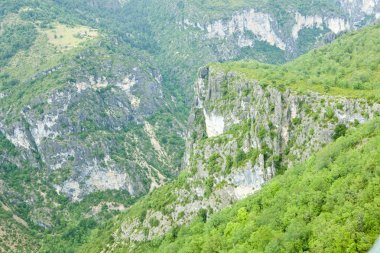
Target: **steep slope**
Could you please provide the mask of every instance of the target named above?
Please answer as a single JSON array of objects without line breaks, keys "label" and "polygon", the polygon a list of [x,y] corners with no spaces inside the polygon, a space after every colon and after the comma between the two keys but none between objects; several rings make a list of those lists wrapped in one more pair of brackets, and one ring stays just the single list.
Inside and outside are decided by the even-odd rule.
[{"label": "steep slope", "polygon": [[[39,246],[37,243],[30,243],[37,240],[36,234],[28,225],[27,205],[22,201],[25,199],[32,201],[33,196],[37,196],[45,190],[38,181],[38,171],[29,164],[21,155],[16,148],[6,139],[4,135],[0,133],[0,225],[0,252],[35,252]],[[30,187],[30,180],[35,183],[34,187]],[[25,192],[21,190],[24,186],[28,188]],[[10,203],[9,207],[6,203]]]},{"label": "steep slope", "polygon": [[[25,235],[2,250],[7,252],[36,249],[39,245],[38,240],[47,233],[59,233],[61,239],[70,244],[80,243],[85,233],[113,213],[125,209],[137,198],[162,184],[178,172],[181,157],[182,137],[182,126],[173,119],[162,91],[162,79],[160,73],[145,53],[120,42],[111,35],[80,24],[74,16],[62,11],[50,1],[43,2],[35,1],[26,3],[6,3],[1,15],[0,42],[2,46],[0,68],[0,129],[2,141],[17,152],[20,162],[14,163],[10,153],[2,149],[0,166],[1,200],[5,207],[5,218],[14,215],[20,218],[35,236]],[[4,222],[3,239],[23,231],[18,223],[11,220]],[[37,15],[33,15],[33,11],[38,11]],[[29,249],[25,245],[32,245]]]},{"label": "steep slope", "polygon": [[312,252],[366,252],[370,249],[380,233],[380,227],[378,221],[380,217],[379,205],[380,201],[378,188],[380,183],[380,120],[376,119],[351,131],[345,136],[323,149],[306,162],[291,169],[271,181],[259,192],[253,196],[239,202],[217,214],[206,214],[201,212],[195,220],[188,226],[173,230],[162,239],[148,244],[138,246],[133,252],[299,252],[303,251]]},{"label": "steep slope", "polygon": [[[211,59],[218,60],[239,57],[240,47],[255,52],[266,52],[272,57],[274,51],[282,50],[284,58],[278,55],[271,60],[265,57],[255,57],[264,61],[281,62],[292,52],[300,52],[294,44],[303,29],[318,28],[323,35],[331,31],[336,34],[355,27],[357,21],[367,17],[363,24],[376,17],[378,2],[349,3],[321,1],[310,7],[302,3],[292,6],[281,5],[276,9],[284,11],[281,21],[275,19],[281,15],[270,11],[275,3],[250,3],[246,2],[217,5],[213,2],[201,3],[195,1],[174,3],[150,1],[109,1],[101,3],[97,1],[36,1],[32,2],[23,1],[16,3],[2,2],[2,26],[6,35],[1,38],[13,38],[2,42],[7,48],[3,57],[3,69],[1,99],[2,106],[1,117],[7,120],[1,122],[2,131],[15,145],[25,149],[30,158],[32,149],[52,173],[55,188],[73,200],[79,200],[92,192],[107,190],[127,190],[131,196],[139,196],[177,174],[181,152],[172,152],[182,146],[183,120],[187,115],[186,102],[189,97],[178,83],[180,79],[184,87],[191,79],[189,70]],[[106,34],[93,30],[89,26],[103,29],[116,38],[112,39]],[[307,22],[310,18],[301,16],[316,12],[315,22]],[[221,39],[228,41],[227,50],[219,46]],[[291,32],[294,36],[292,42],[284,42]],[[326,8],[327,12],[316,11],[316,6]],[[222,17],[226,20],[231,19],[230,24],[219,21]],[[194,18],[208,16],[201,20],[190,20],[190,16]],[[132,140],[142,139],[138,147]],[[233,44],[237,38],[245,43]],[[21,45],[12,45],[12,41],[20,41]],[[256,10],[248,9],[251,4],[255,6]],[[65,24],[52,22],[61,19]],[[264,48],[255,48],[263,42]],[[106,12],[97,16],[104,8]],[[73,28],[66,24],[77,24]],[[24,43],[21,37],[28,37]],[[327,17],[319,17],[323,12]],[[129,172],[125,173],[124,168],[128,168]],[[180,120],[173,118],[172,113]]]},{"label": "steep slope", "polygon": [[[196,1],[184,2],[128,1],[86,1],[32,2],[23,1],[16,3],[2,2],[2,25],[7,39],[2,42],[4,46],[2,88],[2,118],[7,118],[7,122],[1,122],[2,132],[20,148],[34,149],[50,169],[56,171],[61,168],[68,167],[63,174],[72,174],[67,178],[58,179],[56,188],[75,201],[90,193],[99,190],[127,189],[132,196],[138,195],[160,184],[177,173],[181,152],[172,156],[174,150],[181,146],[183,127],[181,123],[186,116],[186,89],[179,88],[192,80],[190,68],[194,69],[206,61],[238,58],[240,53],[252,58],[248,51],[267,53],[268,57],[276,56],[271,60],[266,57],[252,56],[265,61],[279,62],[302,51],[296,44],[297,39],[307,38],[298,34],[305,29],[319,29],[321,34],[341,32],[369,22],[375,18],[378,8],[377,1],[341,2],[320,1],[312,5],[298,3],[294,5],[280,4],[279,8],[273,8],[275,3],[271,1],[249,3],[244,1],[219,4],[209,2],[201,4]],[[106,30],[128,44],[113,40],[93,29],[77,25],[81,23]],[[122,157],[120,140],[126,136],[127,160]],[[61,19],[66,23],[78,23],[74,28],[52,21]],[[144,140],[139,148],[135,150],[134,136]],[[135,172],[126,174],[121,170],[124,165]],[[115,130],[120,136],[104,141]],[[121,130],[134,124],[136,129],[126,132]],[[222,48],[220,40],[229,41]],[[20,41],[21,45],[12,45],[12,41]],[[118,97],[119,102],[109,101],[114,97]],[[106,181],[102,179],[107,173],[110,179]],[[95,18],[104,8],[106,12]],[[280,55],[273,53],[277,50],[283,51]],[[144,131],[138,130],[140,125],[144,125]],[[83,107],[92,109],[83,113]],[[272,10],[282,11],[282,16]],[[285,41],[290,36],[293,41]],[[179,122],[169,114],[179,118]],[[88,45],[79,47],[83,42]],[[28,38],[24,43],[22,37]],[[255,10],[249,8],[255,5]],[[226,23],[222,19],[231,21]],[[28,126],[21,126],[26,122]]]},{"label": "steep slope", "polygon": [[[208,61],[250,58],[279,64],[315,46],[333,40],[336,34],[370,23],[378,17],[379,1],[315,1],[312,6],[306,0],[294,4],[288,1],[279,4],[275,1],[182,1],[132,0],[82,1],[65,0],[1,1],[0,8],[0,133],[15,147],[22,162],[12,165],[6,163],[1,169],[2,201],[10,213],[25,221],[36,236],[24,235],[32,240],[44,236],[43,251],[50,251],[52,246],[57,250],[71,251],[86,241],[89,230],[100,225],[114,213],[124,210],[137,199],[178,175],[184,149],[185,125],[193,96],[192,87],[196,70]],[[282,142],[269,141],[257,154],[261,162],[259,168],[271,168],[255,185],[256,189],[274,174],[276,165],[292,163],[291,157],[284,157],[283,164],[277,154],[283,149],[271,147]],[[372,117],[378,105],[364,100],[352,100],[343,109],[343,116],[355,110],[364,110],[363,114],[355,112],[350,120],[364,121]],[[200,133],[206,130],[212,135],[227,131],[230,123],[225,120],[226,128],[220,128],[220,118],[206,115],[193,127]],[[340,119],[328,125],[328,131],[312,138],[324,137],[316,147],[308,146],[307,151],[290,155],[305,158],[317,148],[330,140],[329,135],[342,122],[346,124],[349,120]],[[244,196],[252,191],[250,187],[241,189],[224,203],[216,205],[219,210],[231,201]],[[213,198],[214,182],[209,178],[206,196]],[[245,166],[248,158],[240,152],[236,167]],[[161,234],[173,224],[169,223],[165,229],[158,228],[143,238]],[[240,139],[245,139],[250,131],[240,131]],[[198,201],[190,210],[193,214],[199,207]],[[203,127],[203,121],[212,125],[211,130]],[[315,103],[324,98],[312,95]],[[207,84],[208,74],[199,81]],[[364,76],[368,83],[373,83],[371,77]],[[186,214],[186,223],[194,216]],[[221,162],[215,154],[212,161]],[[198,183],[205,178],[202,171]],[[236,137],[229,137],[233,146]],[[183,195],[193,197],[193,191]],[[294,94],[289,94],[289,101],[293,100]],[[267,89],[275,97],[275,90]],[[202,115],[202,110],[196,110],[196,114]],[[325,117],[323,109],[318,115]],[[223,68],[214,72],[224,73]],[[335,99],[331,98],[332,103],[338,105]],[[153,215],[148,212],[147,221]],[[277,116],[285,113],[277,111]],[[305,141],[301,134],[301,144]],[[257,153],[252,149],[250,155]]]},{"label": "steep slope", "polygon": [[[157,239],[178,226],[187,224],[199,214],[204,217],[256,192],[275,175],[280,175],[290,168],[302,166],[310,157],[327,144],[345,135],[348,130],[380,115],[378,72],[380,63],[377,61],[380,24],[351,34],[347,34],[330,45],[312,52],[294,61],[282,66],[274,66],[255,63],[235,63],[213,64],[200,70],[199,78],[196,84],[196,97],[190,123],[185,160],[186,168],[177,180],[151,193],[113,221],[114,225],[94,232],[89,243],[83,246],[83,251],[115,251],[127,248],[131,250],[143,242],[152,241],[153,246]],[[330,57],[345,50],[346,46],[356,44],[347,57],[352,61],[343,61],[348,71],[341,79],[350,83],[340,88],[339,83],[332,82],[330,71],[316,71],[335,62],[336,70],[341,70],[340,58]],[[350,79],[354,80],[365,71],[373,71],[370,78],[358,85],[351,85]],[[314,68],[300,70],[303,63]],[[365,56],[374,56],[364,63]],[[270,73],[277,74],[276,78],[271,79]],[[287,75],[296,79],[285,80]],[[318,78],[320,83],[311,83]],[[285,78],[281,75],[281,71],[285,71]],[[319,162],[329,162],[328,158]]]},{"label": "steep slope", "polygon": [[[155,186],[161,185],[167,178],[173,176],[176,172],[181,154],[174,154],[162,140],[166,138],[166,143],[181,142],[181,136],[162,131],[166,128],[167,105],[163,100],[161,76],[158,70],[154,68],[147,57],[127,45],[119,45],[105,34],[99,34],[96,30],[82,26],[71,27],[60,23],[51,23],[46,27],[38,21],[24,20],[22,11],[18,14],[10,14],[3,19],[4,33],[9,33],[10,40],[15,41],[24,35],[29,44],[22,45],[15,49],[10,46],[9,52],[3,58],[1,81],[1,117],[0,128],[7,138],[33,160],[33,152],[39,156],[33,161],[46,167],[57,190],[62,192],[73,200],[78,200],[94,191],[127,189],[130,195],[137,196]],[[173,125],[171,130],[175,131],[177,126]],[[161,111],[160,118],[155,117]]]},{"label": "steep slope", "polygon": [[64,0],[61,5],[78,11],[91,24],[97,22],[103,29],[112,30],[125,41],[136,47],[153,53],[155,61],[160,65],[160,69],[167,88],[166,92],[176,97],[176,112],[181,115],[181,106],[192,99],[192,86],[196,69],[212,61],[246,59],[256,59],[264,62],[275,63],[280,63],[293,58],[319,45],[333,40],[337,34],[363,26],[379,18],[380,9],[380,2],[373,0],[357,0],[351,1],[339,0],[329,1],[323,0],[311,1],[233,1],[181,1],[137,0],[127,1],[122,4],[115,0],[113,8],[103,8],[108,5],[102,1],[76,1]]}]

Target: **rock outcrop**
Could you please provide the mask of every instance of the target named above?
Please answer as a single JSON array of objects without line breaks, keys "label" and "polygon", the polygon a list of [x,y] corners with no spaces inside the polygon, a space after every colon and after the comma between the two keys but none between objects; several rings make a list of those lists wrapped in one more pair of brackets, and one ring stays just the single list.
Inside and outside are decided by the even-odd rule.
[{"label": "rock outcrop", "polygon": [[[139,196],[163,184],[167,180],[169,169],[173,174],[177,170],[157,139],[155,126],[149,123],[149,118],[164,106],[160,73],[155,70],[149,72],[137,66],[132,68],[117,66],[117,70],[109,70],[114,75],[110,77],[96,77],[83,72],[77,71],[73,73],[75,80],[69,80],[63,89],[55,89],[33,99],[19,111],[15,111],[15,106],[10,106],[8,110],[1,110],[0,129],[10,141],[31,159],[45,166],[50,175],[51,183],[57,191],[69,197],[74,201],[78,201],[90,193],[109,190],[123,190],[129,193],[131,197]],[[39,162],[35,159],[33,153],[39,153]],[[165,173],[160,170],[162,166],[168,168]],[[61,69],[56,72],[60,74],[67,70]],[[48,78],[51,73],[38,78]]]},{"label": "rock outcrop", "polygon": [[[351,99],[320,94],[311,91],[301,92],[276,86],[262,85],[260,81],[247,78],[242,74],[234,72],[227,72],[217,67],[210,67],[201,70],[195,88],[196,96],[190,123],[185,160],[185,177],[179,180],[182,184],[170,185],[161,191],[172,191],[175,197],[165,200],[164,210],[146,207],[145,217],[139,219],[135,218],[125,220],[117,234],[116,244],[123,244],[127,239],[133,242],[149,240],[167,233],[171,228],[188,223],[203,210],[210,212],[218,211],[234,202],[254,193],[276,174],[309,158],[318,150],[331,141],[336,130],[340,126],[351,127],[369,120],[380,114],[380,104],[364,99]],[[152,225],[152,220],[158,221]]]},{"label": "rock outcrop", "polygon": [[[215,39],[223,41],[223,47],[228,47],[230,52],[238,52],[240,48],[254,48],[262,45],[257,45],[260,41],[285,52],[286,58],[293,58],[306,50],[300,47],[298,41],[304,39],[299,37],[299,33],[304,30],[315,30],[314,41],[308,41],[310,47],[322,41],[321,38],[330,33],[335,35],[352,30],[374,21],[380,18],[380,2],[376,0],[337,0],[335,6],[340,13],[323,12],[313,15],[304,14],[297,11],[289,10],[287,14],[288,18],[276,16],[273,12],[263,9],[247,9],[235,12],[231,17],[227,18],[212,20],[205,23],[189,18],[184,19],[183,24],[186,27],[190,27],[200,30],[206,39]],[[304,40],[301,44],[305,43]]]}]

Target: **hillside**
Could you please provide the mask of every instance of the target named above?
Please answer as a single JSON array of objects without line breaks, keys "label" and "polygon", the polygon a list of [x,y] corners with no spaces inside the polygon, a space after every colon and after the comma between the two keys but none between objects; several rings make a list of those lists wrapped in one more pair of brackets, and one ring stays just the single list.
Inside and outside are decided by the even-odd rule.
[{"label": "hillside", "polygon": [[378,53],[379,55],[380,31],[379,25],[375,25],[339,37],[334,43],[312,51],[288,63],[278,66],[246,61],[210,65],[216,68],[220,67],[225,71],[244,73],[248,78],[260,80],[263,84],[276,86],[280,85],[301,91],[308,90],[334,95],[342,95],[346,97],[370,97],[378,99],[380,94],[380,75]]},{"label": "hillside", "polygon": [[[359,125],[380,116],[380,105],[376,94],[378,85],[377,74],[379,63],[375,65],[373,77],[365,83],[366,90],[353,87],[339,88],[343,91],[337,95],[335,84],[329,82],[330,72],[321,72],[318,77],[326,82],[319,84],[310,84],[308,79],[314,79],[314,69],[322,68],[331,61],[331,55],[344,50],[345,46],[358,38],[364,41],[371,41],[379,31],[380,26],[376,25],[342,37],[332,44],[312,52],[282,66],[263,65],[256,63],[234,63],[212,64],[200,70],[195,89],[196,96],[190,122],[185,159],[186,168],[176,180],[149,194],[115,219],[107,226],[94,231],[87,244],[82,247],[80,252],[108,250],[116,252],[126,250],[152,250],[160,246],[163,252],[175,252],[181,246],[195,247],[189,239],[194,234],[194,243],[201,247],[189,252],[199,252],[203,246],[206,252],[213,251],[201,241],[207,240],[220,230],[205,229],[203,238],[203,222],[197,221],[188,231],[185,225],[201,218],[205,221],[207,217],[255,193],[252,198],[268,202],[268,209],[262,208],[262,224],[255,228],[253,223],[242,230],[231,230],[231,234],[219,235],[218,240],[228,239],[235,232],[249,235],[258,229],[263,229],[268,232],[268,238],[276,234],[282,240],[293,240],[281,237],[290,223],[283,224],[282,231],[277,231],[281,224],[265,222],[268,215],[278,215],[279,222],[293,219],[296,211],[313,204],[318,207],[310,215],[310,222],[321,214],[331,190],[331,195],[344,190],[343,180],[371,178],[374,185],[377,181],[376,168],[378,141],[378,119],[363,127]],[[298,70],[295,66],[302,65],[303,60],[307,61],[316,60],[311,64],[314,68],[304,69],[310,72],[297,78],[304,81],[303,86],[266,80],[261,81],[259,74],[269,70],[275,72],[276,68],[288,68],[289,75]],[[303,202],[298,198],[284,202],[289,191],[295,194],[308,182],[312,183],[312,174],[320,175],[316,180],[316,187],[325,186],[317,203]],[[348,58],[354,60],[347,65],[358,66],[350,72],[350,77],[363,73],[368,67],[357,65],[356,59],[370,55],[377,60],[378,48],[358,43]],[[317,228],[308,227],[304,229],[307,236],[298,245],[290,245],[271,243],[271,247],[291,247],[312,248],[317,252],[326,247],[327,251],[335,252],[332,243],[313,245],[309,238],[313,231],[317,234]],[[366,230],[367,241],[355,242],[353,246],[362,251],[369,248],[378,232],[378,228]],[[328,175],[337,171],[347,171],[356,168],[354,174],[346,173],[342,182]],[[368,194],[372,193],[371,184],[357,184],[352,192],[356,194],[363,188]],[[334,206],[331,201],[327,215],[340,215],[340,205]],[[346,229],[343,224],[322,216],[337,227],[331,233]],[[370,199],[363,197],[362,201],[370,205],[379,197],[374,193]],[[360,211],[364,203],[354,201],[352,212]],[[269,189],[277,189],[281,202],[277,202]],[[221,241],[215,241],[214,247],[232,247],[233,243],[224,245]],[[305,188],[312,196],[316,196],[318,188]],[[279,204],[289,207],[291,214],[286,213],[286,208],[275,211]],[[367,164],[369,172],[360,170],[362,163]],[[256,247],[267,247],[265,243],[258,240]],[[227,218],[220,223],[236,222]],[[330,238],[343,238],[343,233]],[[319,152],[325,146],[331,142],[335,143]],[[365,214],[372,215],[371,210],[364,210]],[[242,206],[238,205],[231,210],[238,210]],[[320,242],[322,235],[315,235]],[[268,188],[260,189],[266,183]],[[377,216],[371,216],[371,223]],[[354,147],[346,143],[356,143]],[[357,159],[362,152],[366,154]],[[342,239],[340,247],[346,242]],[[375,150],[367,153],[363,150]],[[351,133],[347,138],[341,137]],[[282,187],[290,190],[282,191]],[[261,198],[262,194],[269,196]]]},{"label": "hillside", "polygon": [[[104,33],[95,28],[83,25],[74,16],[64,12],[50,2],[33,1],[28,3],[18,2],[14,9],[0,8],[8,12],[1,17],[1,32],[0,43],[2,47],[0,69],[0,131],[6,147],[12,147],[21,162],[9,163],[14,160],[1,145],[0,176],[1,201],[5,207],[5,218],[14,215],[24,221],[24,228],[10,219],[5,224],[15,224],[4,226],[4,251],[26,251],[39,249],[41,237],[59,233],[66,242],[81,243],[81,238],[92,228],[114,213],[125,209],[138,198],[176,175],[179,167],[183,143],[180,123],[173,122],[168,103],[162,101],[163,96],[161,75],[147,55],[127,44],[120,43],[110,34]],[[11,242],[12,235],[21,234],[19,240]],[[40,10],[36,15],[30,14],[30,10]],[[169,127],[173,132],[165,131]]]},{"label": "hillside", "polygon": [[[298,1],[240,1],[98,0],[6,0],[0,2],[0,136],[0,229],[1,238],[0,252],[76,252],[81,247],[118,247],[130,235],[132,244],[163,235],[174,226],[187,224],[205,207],[215,212],[259,190],[263,184],[300,160],[304,161],[329,142],[345,133],[346,129],[373,119],[378,113],[378,26],[343,37],[333,44],[284,65],[268,65],[249,62],[213,64],[201,69],[197,79],[197,70],[210,62],[253,59],[266,63],[282,64],[313,48],[328,44],[344,33],[372,23],[380,17],[380,2],[371,0]],[[335,81],[335,71],[339,73],[339,79]],[[116,215],[118,220],[110,225]],[[99,232],[99,238],[91,239]],[[195,96],[195,106],[191,108]]]},{"label": "hillside", "polygon": [[306,162],[291,169],[275,178],[266,185],[256,194],[235,204],[219,213],[206,215],[202,211],[189,226],[173,229],[162,239],[138,246],[133,252],[304,252],[367,252],[376,240],[380,232],[380,227],[378,222],[380,218],[378,189],[380,182],[380,120],[376,119],[364,125],[349,131],[346,136],[329,145],[314,155]]}]

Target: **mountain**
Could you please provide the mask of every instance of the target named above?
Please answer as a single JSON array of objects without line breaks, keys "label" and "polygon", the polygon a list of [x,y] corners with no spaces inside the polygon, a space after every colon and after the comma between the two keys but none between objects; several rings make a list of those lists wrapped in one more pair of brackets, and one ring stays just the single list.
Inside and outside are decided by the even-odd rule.
[{"label": "mountain", "polygon": [[[362,216],[369,215],[368,230],[358,231],[369,237],[361,242],[355,241],[354,246],[361,252],[371,246],[379,232],[377,226],[371,227],[372,222],[376,220],[377,213],[370,214],[377,203],[377,194],[364,197],[372,193],[371,187],[378,181],[377,164],[378,134],[378,118],[380,114],[378,45],[380,24],[341,37],[331,44],[311,52],[283,65],[270,65],[253,62],[237,62],[208,65],[200,70],[195,89],[196,93],[187,142],[186,167],[177,180],[154,191],[135,204],[127,211],[116,218],[103,230],[95,231],[87,244],[82,248],[83,252],[104,250],[114,252],[126,250],[146,252],[155,251],[162,246],[162,252],[175,252],[182,246],[189,245],[189,252],[199,252],[203,248],[206,252],[219,251],[223,244],[219,240],[229,239],[230,234],[218,234],[218,241],[207,241],[216,232],[229,222],[233,225],[234,219],[229,216],[213,223],[213,213],[232,205],[231,209],[215,215],[215,220],[229,212],[234,213],[243,206],[265,200],[268,210],[263,205],[257,219],[262,219],[260,224],[249,223],[246,228],[248,237],[256,230],[264,229],[273,235],[279,233],[278,229],[295,231],[296,223],[285,223],[286,219],[294,219],[297,211],[315,207],[308,220],[328,219],[332,214],[338,217],[342,210],[348,212],[347,223],[354,222],[357,212],[363,210]],[[356,194],[363,189],[363,198],[357,201],[353,200],[340,210],[340,205],[334,206],[334,193],[343,194],[346,183],[351,181],[353,177],[362,182],[370,178],[371,182],[355,185],[351,193]],[[300,233],[300,242],[295,251],[313,246],[309,238]],[[345,85],[366,72],[371,78],[361,81],[361,85]],[[336,223],[332,234],[347,230],[344,223]],[[318,246],[314,251],[319,252],[321,248],[334,252],[334,243]],[[303,188],[310,193],[310,201],[307,193],[293,200],[286,196],[294,196]],[[263,251],[272,237],[269,233],[266,242],[257,241]],[[335,75],[344,69],[345,73],[340,76],[341,82],[334,83]],[[275,241],[271,242],[286,251],[291,249]],[[316,227],[308,227],[306,233],[317,233]],[[275,212],[280,204],[289,207],[289,214],[285,208]],[[256,218],[255,208],[250,207],[251,217]],[[230,233],[246,233],[237,228]],[[361,210],[365,204],[373,208]],[[210,215],[210,224],[203,225]],[[233,246],[232,242],[225,245],[226,249]],[[342,177],[331,176],[343,172]],[[323,235],[315,235],[320,242]],[[284,237],[285,243],[293,239]],[[368,121],[372,122],[364,126],[359,126]],[[241,200],[253,194],[248,200]],[[208,243],[215,243],[210,249]],[[316,188],[306,188],[310,184]],[[319,198],[314,204],[314,196]],[[344,239],[339,247],[344,247]],[[275,248],[267,248],[270,253]],[[333,238],[344,237],[340,234]],[[283,223],[277,224],[276,219]],[[324,148],[330,142],[335,142]],[[330,72],[334,68],[334,75]]]},{"label": "mountain", "polygon": [[140,245],[133,252],[304,252],[367,252],[372,246],[379,234],[380,228],[378,221],[380,217],[378,191],[380,167],[378,165],[380,161],[380,123],[379,118],[348,132],[346,136],[327,146],[317,153],[304,163],[296,166],[269,182],[260,192],[237,203],[219,213],[211,214],[206,211],[199,212],[197,216],[189,226],[173,229],[157,241]]},{"label": "mountain", "polygon": [[[187,210],[197,212],[199,196],[208,195],[204,201],[214,198],[215,183],[204,172],[197,172],[192,151],[224,148],[224,137],[234,142],[228,155],[231,168],[245,166],[248,160],[258,157],[261,176],[255,177],[254,190],[298,159],[305,160],[329,141],[332,132],[344,132],[346,127],[372,119],[377,109],[376,96],[377,73],[376,50],[356,55],[348,48],[341,66],[333,66],[344,78],[338,78],[330,89],[330,78],[334,73],[309,60],[308,83],[296,78],[305,74],[301,66],[308,61],[300,60],[278,67],[256,63],[212,64],[201,70],[195,93],[193,89],[197,69],[211,62],[231,60],[254,59],[268,63],[283,63],[313,48],[329,43],[342,33],[362,27],[379,18],[380,5],[378,1],[301,1],[221,1],[89,0],[5,1],[0,2],[0,145],[0,182],[1,222],[0,233],[6,234],[1,245],[1,251],[57,251],[72,252],[87,241],[91,231],[108,231],[110,217],[124,211],[146,194],[160,207],[177,200],[171,187],[187,179],[187,174],[195,174],[196,183],[209,185],[195,197],[192,186],[183,193],[195,207]],[[270,125],[265,113],[270,115],[274,103],[278,106],[282,101],[276,102],[287,88],[276,86],[274,82],[290,87],[297,86],[303,91],[328,92],[329,96],[312,93],[312,106],[331,103],[331,110],[316,112],[319,116],[330,115],[323,125],[315,115],[309,115],[307,129],[311,131],[315,123],[322,132],[312,135],[311,141],[319,140],[318,144],[309,144],[305,132],[297,133],[304,125],[300,116],[294,118],[278,107]],[[175,224],[188,223],[195,215],[184,212],[184,222],[177,218],[165,227],[136,235],[143,239],[163,234]],[[289,93],[285,94],[287,107],[306,114],[308,109],[303,105],[310,99]],[[218,210],[254,191],[249,182],[223,202],[210,207]],[[365,73],[367,65],[363,65],[359,74],[348,72],[356,69],[355,64],[345,71],[351,56],[370,60],[372,73]],[[131,209],[146,208],[138,227],[143,220],[155,222],[142,200]],[[245,119],[254,114],[260,119],[264,117],[268,125],[257,126]],[[199,166],[204,167],[209,162],[220,163],[221,157],[198,154],[205,159]],[[228,172],[222,178],[245,181],[246,174],[234,175]],[[222,135],[219,147],[206,147],[215,135]],[[288,140],[271,128],[281,127],[287,128]],[[258,135],[256,151],[247,140],[250,135]],[[259,101],[254,102],[247,98],[258,92]],[[168,196],[168,203],[160,202],[162,191]],[[192,110],[191,103],[195,94],[198,102]],[[176,181],[157,191],[153,190],[173,180]],[[245,126],[233,130],[233,125],[244,122]],[[342,106],[342,118],[334,115]],[[334,97],[341,92],[350,99]],[[263,84],[252,83],[255,75]],[[238,149],[244,146],[245,150],[234,157]],[[182,168],[186,171],[176,180]],[[294,75],[286,75],[288,67]],[[166,216],[173,210],[163,210]],[[279,140],[269,141],[270,135]],[[284,74],[275,76],[278,69]],[[298,135],[294,142],[289,138]],[[13,235],[20,239],[16,244]],[[263,111],[256,110],[262,104]],[[265,98],[267,92],[272,99]],[[191,131],[187,136],[188,124]]]}]

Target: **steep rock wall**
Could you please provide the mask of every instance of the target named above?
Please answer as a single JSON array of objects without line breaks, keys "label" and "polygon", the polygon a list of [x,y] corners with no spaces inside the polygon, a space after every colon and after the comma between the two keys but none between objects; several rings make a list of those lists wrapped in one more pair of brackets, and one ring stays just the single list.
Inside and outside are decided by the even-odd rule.
[{"label": "steep rock wall", "polygon": [[[206,39],[223,41],[223,48],[235,54],[243,48],[252,48],[259,47],[261,50],[263,46],[262,42],[270,47],[266,50],[275,50],[272,47],[282,50],[287,58],[291,58],[311,48],[320,42],[326,36],[331,36],[355,29],[372,22],[380,18],[380,2],[377,0],[336,0],[337,11],[332,13],[328,11],[313,15],[300,13],[299,11],[289,10],[287,12],[288,18],[280,17],[264,9],[246,9],[237,11],[228,17],[204,22],[201,20],[195,20],[191,17],[185,18],[181,24],[185,27],[191,27],[200,31]],[[304,37],[299,35],[303,30],[310,34]]]},{"label": "steep rock wall", "polygon": [[169,175],[159,170],[163,167],[176,169],[170,164],[171,156],[163,157],[164,149],[157,150],[158,141],[155,135],[155,128],[147,120],[165,105],[161,103],[162,97],[161,76],[155,72],[148,73],[137,67],[130,69],[118,70],[117,78],[97,77],[85,74],[81,77],[78,73],[76,82],[68,82],[64,88],[53,90],[41,96],[36,97],[18,113],[10,107],[9,111],[1,110],[0,131],[32,161],[36,164],[46,168],[50,183],[56,188],[57,192],[66,195],[73,201],[77,201],[93,192],[112,190],[123,190],[133,197],[143,194],[163,184]]},{"label": "steep rock wall", "polygon": [[[115,245],[123,244],[128,240],[133,248],[133,242],[150,240],[167,232],[172,228],[189,222],[203,210],[207,212],[217,211],[257,191],[275,175],[292,166],[301,163],[326,144],[332,141],[335,130],[338,126],[354,127],[358,124],[368,121],[380,113],[380,104],[362,99],[349,99],[342,97],[334,97],[312,92],[303,92],[271,86],[262,85],[259,81],[247,79],[244,75],[212,68],[203,68],[200,72],[195,89],[196,97],[192,114],[185,158],[186,176],[180,179],[181,184],[170,185],[168,190],[173,193],[173,199],[169,198],[164,200],[163,210],[148,206],[144,217],[136,218],[131,217],[123,222],[116,235]],[[156,220],[156,224],[149,221]]]}]

